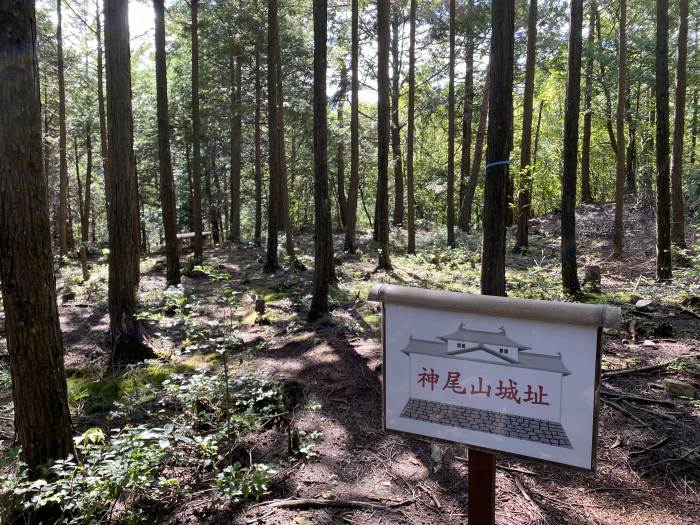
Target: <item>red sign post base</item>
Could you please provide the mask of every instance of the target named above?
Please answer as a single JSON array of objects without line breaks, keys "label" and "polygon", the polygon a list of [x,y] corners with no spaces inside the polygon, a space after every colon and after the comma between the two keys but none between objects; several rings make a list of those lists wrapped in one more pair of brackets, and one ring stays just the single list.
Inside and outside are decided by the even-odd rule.
[{"label": "red sign post base", "polygon": [[495,488],[496,466],[496,455],[469,449],[468,458],[468,525],[495,525]]}]

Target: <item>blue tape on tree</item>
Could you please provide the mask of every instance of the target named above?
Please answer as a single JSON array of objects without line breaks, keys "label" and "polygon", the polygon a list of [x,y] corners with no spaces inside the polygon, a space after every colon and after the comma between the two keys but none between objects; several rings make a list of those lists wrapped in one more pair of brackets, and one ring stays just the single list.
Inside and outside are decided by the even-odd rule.
[{"label": "blue tape on tree", "polygon": [[498,166],[503,165],[509,165],[511,161],[507,160],[503,160],[499,161],[495,161],[487,164],[486,165],[485,169],[489,169],[489,168]]}]

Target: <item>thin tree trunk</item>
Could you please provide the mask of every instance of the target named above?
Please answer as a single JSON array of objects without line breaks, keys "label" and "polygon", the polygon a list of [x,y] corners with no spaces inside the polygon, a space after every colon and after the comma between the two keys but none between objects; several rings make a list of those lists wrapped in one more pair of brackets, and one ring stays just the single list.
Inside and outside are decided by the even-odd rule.
[{"label": "thin tree trunk", "polygon": [[201,134],[199,103],[199,61],[198,38],[198,18],[199,0],[190,0],[191,8],[191,67],[192,129],[193,159],[192,163],[193,179],[193,198],[192,207],[194,234],[194,258],[200,261],[203,257],[203,235],[201,204],[201,148],[200,144]]},{"label": "thin tree trunk", "polygon": [[[468,220],[463,211],[464,210],[462,205],[465,197],[467,182],[469,177],[471,162],[472,127],[473,113],[473,109],[474,89],[473,85],[474,73],[474,58],[475,42],[472,23],[467,26],[465,58],[466,66],[464,92],[465,92],[464,105],[462,124],[462,147],[460,169],[459,214],[458,221],[458,226],[461,230],[466,231],[468,227]],[[467,16],[471,16],[473,9],[473,0],[469,0],[467,12]]]},{"label": "thin tree trunk", "polygon": [[231,76],[231,97],[230,106],[231,112],[230,135],[230,148],[231,152],[230,165],[230,184],[231,192],[230,215],[230,227],[229,240],[234,243],[240,242],[240,213],[241,201],[240,196],[241,174],[241,56],[231,56],[230,62]]},{"label": "thin tree trunk", "polygon": [[482,99],[480,108],[474,152],[470,174],[465,189],[465,194],[461,204],[461,212],[466,220],[466,231],[470,232],[473,201],[476,188],[477,187],[483,152],[483,146],[486,133],[486,126],[489,108],[490,86],[490,65],[486,72]]},{"label": "thin tree trunk", "polygon": [[661,281],[670,280],[672,276],[671,232],[669,157],[669,85],[668,62],[669,47],[668,43],[669,23],[668,0],[656,0],[656,136],[657,228],[657,254],[656,267],[657,279]]},{"label": "thin tree trunk", "polygon": [[582,203],[589,204],[594,201],[591,189],[590,178],[590,164],[591,142],[592,118],[593,76],[594,55],[593,52],[596,21],[596,5],[595,0],[591,0],[590,5],[590,14],[587,41],[589,54],[586,62],[585,71],[584,110],[583,131],[581,153],[581,199]]},{"label": "thin tree trunk", "polygon": [[136,317],[137,302],[136,293],[139,282],[138,266],[139,256],[139,214],[137,194],[137,181],[133,148],[129,32],[127,3],[119,0],[105,0],[105,36],[107,95],[107,104],[109,156],[108,164],[110,173],[119,173],[120,177],[109,177],[111,202],[108,212],[111,216],[110,223],[110,238],[108,302],[114,358],[122,358],[135,353],[141,346],[142,335],[140,323]]},{"label": "thin tree trunk", "polygon": [[450,0],[449,7],[449,62],[448,95],[448,125],[447,164],[447,186],[446,203],[447,211],[446,215],[447,223],[447,243],[449,247],[455,247],[454,206],[455,166],[454,159],[455,125],[455,88],[454,84],[455,80],[455,0]]},{"label": "thin tree trunk", "polygon": [[[415,65],[416,61],[415,50],[416,17],[417,5],[417,0],[410,0],[409,67],[408,80],[407,151],[406,163],[407,181],[407,211],[408,241],[407,250],[410,255],[416,252],[415,209],[414,184],[414,154],[415,132]],[[468,70],[467,74],[468,76],[472,73]]]},{"label": "thin tree trunk", "polygon": [[[616,155],[617,151],[617,145],[612,120],[612,97],[606,81],[606,71],[603,60],[599,60],[600,76],[600,83],[603,89],[605,101],[606,115],[606,127],[608,134],[610,147]],[[592,8],[595,8],[596,28],[598,40],[599,53],[602,55],[604,52],[604,48],[601,33],[601,25],[600,16],[596,4],[592,4]]]},{"label": "thin tree trunk", "polygon": [[578,138],[580,99],[580,90],[583,0],[571,0],[571,7],[568,64],[564,126],[561,228],[561,248],[562,282],[565,293],[575,296],[580,295],[580,285],[577,273],[575,216],[578,149]]},{"label": "thin tree trunk", "polygon": [[[56,299],[48,208],[48,197],[42,163],[41,109],[36,50],[36,29],[34,1],[23,0],[4,5],[0,22],[0,46],[3,58],[0,62],[0,146],[0,247],[0,281],[4,310],[14,406],[14,425],[23,460],[29,468],[31,479],[40,478],[44,472],[43,466],[54,460],[63,459],[73,452],[72,429],[63,359],[63,348]],[[41,516],[49,523],[51,516]]]},{"label": "thin tree trunk", "polygon": [[673,146],[670,172],[671,184],[672,209],[671,240],[673,244],[682,249],[686,249],[683,186],[683,163],[686,103],[687,69],[688,13],[688,0],[678,0],[679,10],[678,51],[676,75],[675,110],[673,136]]},{"label": "thin tree trunk", "polygon": [[620,0],[620,5],[618,51],[618,97],[616,117],[617,135],[615,201],[615,211],[613,235],[613,257],[618,258],[622,257],[624,248],[624,201],[626,172],[625,167],[625,132],[624,128],[626,103],[626,80],[625,76],[626,62],[626,0]]},{"label": "thin tree trunk", "polygon": [[254,147],[255,165],[254,169],[255,201],[254,236],[254,244],[258,247],[261,243],[262,215],[262,163],[261,140],[261,90],[260,67],[260,45],[259,38],[256,34],[255,55],[255,99],[254,122]]},{"label": "thin tree trunk", "polygon": [[359,62],[359,11],[358,0],[351,0],[351,114],[350,129],[351,135],[350,182],[347,201],[347,210],[344,247],[349,253],[355,253],[356,247],[357,202],[359,185],[359,104],[358,100],[359,84],[358,70]]},{"label": "thin tree trunk", "polygon": [[268,0],[267,76],[268,84],[268,130],[269,152],[269,183],[267,243],[266,260],[264,270],[268,273],[276,271],[279,267],[277,250],[278,246],[278,224],[280,200],[279,184],[280,174],[279,137],[279,123],[277,106],[279,98],[277,92],[279,88],[277,62],[279,58],[277,51],[279,35],[278,30],[277,0]]},{"label": "thin tree trunk", "polygon": [[390,44],[390,0],[377,0],[378,71],[377,75],[378,97],[377,111],[378,141],[377,196],[377,216],[375,228],[378,234],[379,247],[378,262],[378,268],[388,270],[392,268],[389,249],[389,224],[388,181],[390,130],[390,82],[388,73]]},{"label": "thin tree trunk", "polygon": [[[536,172],[538,151],[542,116],[545,100],[541,100],[539,108],[534,143],[534,147],[531,164],[533,172]],[[532,218],[534,215],[534,209],[532,205],[533,187],[534,181],[534,177],[530,177],[529,184],[530,184],[529,191],[530,196],[531,200],[529,211],[530,215],[529,218]]]},{"label": "thin tree trunk", "polygon": [[330,201],[328,187],[327,162],[326,82],[327,52],[327,0],[313,0],[314,46],[314,88],[313,93],[314,123],[313,133],[314,145],[314,191],[315,213],[315,260],[312,302],[309,313],[309,320],[317,319],[329,313],[328,293],[333,261]]},{"label": "thin tree trunk", "polygon": [[59,252],[62,257],[67,256],[69,247],[68,238],[68,187],[67,158],[66,119],[65,85],[64,70],[64,60],[62,30],[62,0],[56,0],[57,27],[56,32],[57,43],[56,43],[59,99],[59,211],[58,215],[59,237]]},{"label": "thin tree trunk", "polygon": [[696,147],[698,131],[698,89],[696,88],[694,92],[693,99],[693,111],[691,125],[691,142],[690,163],[691,167],[695,165],[696,157]]},{"label": "thin tree trunk", "polygon": [[628,114],[627,119],[629,130],[629,139],[626,148],[626,157],[625,166],[626,170],[625,183],[625,192],[633,195],[637,193],[636,172],[636,146],[637,120],[639,112],[640,91],[638,86],[636,100],[636,107],[633,115],[631,115],[631,105],[628,96],[627,101],[627,110]]},{"label": "thin tree trunk", "polygon": [[341,227],[345,227],[347,219],[347,199],[345,189],[345,156],[344,129],[345,125],[344,114],[345,100],[348,82],[347,75],[347,70],[344,59],[343,60],[340,69],[340,77],[337,99],[337,110],[338,132],[336,139],[336,162],[337,188],[339,215]]},{"label": "thin tree trunk", "polygon": [[92,148],[91,126],[89,120],[86,126],[86,147],[87,159],[85,181],[85,192],[83,206],[85,220],[81,222],[81,241],[83,245],[89,241],[90,215],[92,204],[92,195],[91,197],[92,187],[93,155]]},{"label": "thin tree trunk", "polygon": [[520,172],[518,194],[518,217],[515,250],[521,251],[528,248],[530,210],[531,206],[530,184],[533,174],[533,167],[531,161],[531,144],[534,92],[534,81],[536,54],[537,24],[537,0],[530,0],[528,14],[528,30],[523,103],[523,119],[521,139],[521,145]]},{"label": "thin tree trunk", "polygon": [[190,145],[188,142],[185,146],[185,156],[187,177],[188,187],[188,204],[189,208],[188,219],[188,227],[189,231],[192,231],[194,227],[193,210],[194,193],[192,175],[192,167],[190,151]]},{"label": "thin tree trunk", "polygon": [[290,213],[286,151],[284,109],[282,74],[279,42],[278,40],[277,59],[278,76],[277,74],[278,88],[277,92],[278,100],[277,109],[278,113],[279,131],[279,146],[277,149],[279,156],[279,167],[280,165],[279,178],[280,218],[279,217],[280,224],[285,232],[285,247],[287,255],[291,260],[293,264],[303,270],[304,268],[296,258],[294,247],[292,225]]},{"label": "thin tree trunk", "polygon": [[505,287],[506,199],[507,183],[509,175],[508,161],[510,150],[509,140],[504,138],[510,137],[513,98],[514,32],[514,1],[510,0],[494,1],[491,5],[492,34],[489,59],[491,88],[489,92],[489,118],[484,201],[481,285],[481,294],[505,296]]},{"label": "thin tree trunk", "polygon": [[[96,24],[97,51],[97,88],[98,108],[100,131],[100,151],[101,163],[105,193],[105,199],[106,209],[109,208],[111,199],[109,195],[109,189],[111,185],[108,179],[108,150],[107,137],[106,116],[104,95],[103,76],[104,67],[103,62],[102,30],[101,25],[102,16],[100,12],[100,4],[97,0],[95,20]],[[110,219],[110,215],[107,211],[106,216],[108,222]]]},{"label": "thin tree trunk", "polygon": [[166,252],[166,283],[170,286],[180,284],[181,277],[179,263],[179,254],[177,236],[177,219],[175,185],[172,168],[169,132],[169,121],[167,87],[167,69],[165,43],[164,0],[153,0],[155,15],[156,84],[159,158],[160,186],[160,196]]},{"label": "thin tree trunk", "polygon": [[394,175],[394,183],[395,195],[393,215],[393,225],[403,225],[404,207],[404,193],[403,174],[401,154],[401,136],[399,99],[400,95],[400,68],[399,45],[399,33],[401,6],[401,2],[393,2],[391,9],[391,27],[392,31],[391,46],[392,79],[391,96],[391,137],[392,163]]}]

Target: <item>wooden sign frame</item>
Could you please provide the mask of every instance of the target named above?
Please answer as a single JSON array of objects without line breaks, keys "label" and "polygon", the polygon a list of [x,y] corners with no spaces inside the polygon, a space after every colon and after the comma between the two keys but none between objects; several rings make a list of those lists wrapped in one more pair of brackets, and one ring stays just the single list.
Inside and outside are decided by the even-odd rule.
[{"label": "wooden sign frame", "polygon": [[[472,450],[490,454],[506,455],[569,468],[580,471],[594,471],[597,448],[602,326],[613,327],[620,323],[621,316],[619,308],[602,305],[592,305],[472,295],[404,287],[386,284],[374,286],[369,295],[369,300],[382,302],[382,347],[384,363],[383,372],[384,387],[382,393],[383,416],[382,421],[385,431],[413,437],[429,438],[439,442],[460,443]],[[387,365],[386,308],[387,304],[428,308],[444,311],[547,322],[592,327],[596,326],[591,448],[590,465],[582,466],[502,450],[424,434],[419,434],[387,427]]]}]

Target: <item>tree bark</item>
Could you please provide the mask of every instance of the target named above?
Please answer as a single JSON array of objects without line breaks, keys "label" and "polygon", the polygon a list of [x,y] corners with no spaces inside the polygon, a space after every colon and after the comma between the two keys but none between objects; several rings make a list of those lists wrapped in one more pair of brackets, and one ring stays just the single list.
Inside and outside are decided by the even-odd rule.
[{"label": "tree bark", "polygon": [[449,247],[455,247],[454,214],[454,202],[455,170],[454,153],[455,131],[455,46],[455,0],[450,0],[449,7],[449,46],[448,101],[448,123],[447,182],[446,201],[447,243]]},{"label": "tree bark", "polygon": [[596,25],[596,4],[594,0],[590,1],[590,14],[587,41],[589,53],[586,63],[585,72],[584,109],[583,131],[581,153],[581,201],[585,204],[589,204],[594,202],[590,181],[590,162],[592,119],[593,74],[593,69],[594,61],[593,54],[595,29]]},{"label": "tree bark", "polygon": [[280,174],[279,138],[279,123],[277,106],[279,98],[277,92],[279,88],[277,62],[279,58],[276,51],[278,44],[278,23],[277,0],[268,0],[267,78],[268,82],[268,130],[269,152],[269,182],[267,243],[266,260],[264,268],[265,272],[270,273],[276,271],[279,267],[277,250],[278,246],[278,224],[280,200],[279,184]]},{"label": "tree bark", "polygon": [[686,249],[683,185],[683,163],[686,103],[687,71],[688,12],[688,0],[678,0],[679,10],[679,25],[677,46],[678,50],[676,75],[675,108],[672,157],[670,170],[672,207],[671,242],[681,249]]},{"label": "tree bark", "polygon": [[72,430],[63,360],[63,349],[56,300],[48,209],[47,187],[43,175],[40,97],[36,51],[36,28],[34,2],[30,0],[19,0],[2,5],[0,14],[0,107],[0,181],[0,276],[15,415],[14,428],[32,479],[43,476],[42,465],[64,458],[73,452]]},{"label": "tree bark", "polygon": [[105,0],[105,34],[108,135],[108,164],[110,172],[120,176],[109,177],[111,202],[108,212],[110,216],[110,243],[108,301],[114,358],[129,357],[140,349],[142,337],[141,326],[135,315],[137,307],[136,294],[139,282],[138,264],[139,260],[139,214],[137,192],[137,181],[133,148],[129,32],[127,3],[120,0]]},{"label": "tree bark", "polygon": [[344,249],[350,253],[356,253],[356,242],[357,204],[359,184],[359,103],[358,99],[359,85],[358,69],[359,65],[359,9],[358,0],[351,0],[351,114],[350,129],[351,135],[350,182],[347,203],[347,213],[345,227],[345,234]]},{"label": "tree bark", "polygon": [[629,139],[627,142],[625,167],[626,171],[625,182],[625,192],[633,195],[637,193],[636,170],[637,159],[636,158],[636,146],[637,120],[639,112],[640,91],[638,86],[636,97],[636,107],[634,111],[634,115],[631,114],[631,104],[627,96],[627,119],[629,131]]},{"label": "tree bark", "polygon": [[656,199],[657,215],[657,249],[656,268],[657,280],[664,281],[672,279],[671,226],[670,203],[669,148],[669,87],[668,60],[669,48],[668,43],[669,23],[668,0],[656,0],[656,67],[656,171],[657,193]]},{"label": "tree bark", "polygon": [[399,101],[400,95],[400,68],[399,45],[399,33],[401,10],[401,2],[393,2],[391,9],[391,22],[392,36],[391,40],[392,70],[391,105],[391,137],[392,163],[394,175],[394,183],[395,195],[393,215],[393,223],[398,226],[403,224],[404,208],[404,190],[401,151],[401,134]]},{"label": "tree bark", "polygon": [[241,174],[241,56],[232,56],[230,60],[231,78],[231,97],[230,149],[231,153],[230,164],[230,188],[231,192],[230,213],[230,225],[229,240],[234,243],[239,243],[241,239],[240,230],[240,213],[241,201],[240,196]]},{"label": "tree bark", "polygon": [[[415,225],[414,171],[413,173],[414,161],[415,125],[415,65],[416,61],[415,50],[416,17],[417,5],[417,0],[410,0],[409,68],[408,79],[407,152],[406,162],[407,182],[407,229],[408,237],[407,250],[409,254],[414,254],[416,250],[415,237],[416,236]],[[468,69],[467,73],[468,77],[472,73]]]},{"label": "tree bark", "polygon": [[[473,32],[473,27],[470,22],[467,27],[465,54],[465,79],[464,90],[465,94],[462,124],[462,147],[460,169],[460,181],[458,226],[461,230],[466,231],[468,227],[468,220],[463,211],[463,203],[470,171],[471,161],[472,128],[474,89],[473,85],[474,73],[474,62],[475,40]],[[471,16],[473,9],[473,0],[469,0],[467,11],[467,17]]]},{"label": "tree bark", "polygon": [[315,260],[312,301],[309,313],[309,320],[317,319],[329,313],[328,292],[333,260],[330,202],[328,187],[327,162],[326,79],[327,55],[327,0],[313,0],[314,50],[314,75],[313,90],[314,126],[313,130],[314,148],[314,191],[315,213]]},{"label": "tree bark", "polygon": [[578,136],[580,101],[580,91],[583,0],[571,0],[571,8],[566,98],[564,125],[561,230],[561,248],[562,282],[565,293],[575,296],[580,295],[580,285],[577,273],[576,248],[575,208],[576,204],[576,178],[578,155]]},{"label": "tree bark", "polygon": [[625,167],[625,134],[626,84],[625,72],[626,66],[626,0],[620,0],[619,33],[618,46],[618,96],[616,117],[617,135],[615,201],[615,212],[613,234],[613,257],[618,258],[622,257],[624,248],[624,201],[626,172]]},{"label": "tree bark", "polygon": [[531,142],[534,95],[534,80],[536,56],[537,22],[537,0],[530,0],[528,14],[528,29],[525,74],[525,82],[523,100],[523,119],[521,139],[521,145],[520,172],[518,194],[518,214],[515,251],[521,251],[528,248],[529,224],[531,201],[530,187],[533,174],[533,166],[531,162]]},{"label": "tree bark", "polygon": [[68,193],[67,152],[66,125],[65,81],[64,72],[64,60],[62,30],[62,0],[56,0],[57,27],[56,32],[56,44],[59,100],[59,211],[58,215],[59,237],[59,252],[62,257],[67,256],[69,247],[68,240]]},{"label": "tree bark", "polygon": [[506,197],[509,168],[508,161],[510,150],[509,140],[511,125],[513,98],[514,32],[514,0],[498,0],[491,3],[491,17],[492,31],[489,63],[491,88],[489,92],[489,115],[484,202],[481,284],[481,294],[505,296],[505,275],[506,213],[507,202]]},{"label": "tree bark", "polygon": [[199,61],[198,38],[198,18],[199,0],[190,0],[191,8],[191,77],[192,131],[193,157],[192,161],[193,183],[193,196],[192,209],[194,233],[194,258],[200,261],[203,257],[203,235],[201,204],[201,127],[199,105]]},{"label": "tree bark", "polygon": [[375,228],[378,234],[379,247],[378,262],[378,268],[388,270],[392,269],[389,250],[388,172],[390,132],[390,84],[388,72],[389,65],[390,37],[390,0],[377,0],[378,71],[377,76],[378,98],[377,111],[378,141],[377,196],[377,216]]},{"label": "tree bark", "polygon": [[465,231],[470,232],[473,201],[476,188],[477,187],[483,152],[483,145],[486,133],[486,126],[489,108],[490,86],[490,65],[486,72],[482,99],[479,114],[479,120],[477,128],[474,151],[470,174],[465,189],[465,194],[461,204],[460,214],[464,216],[466,221],[466,227]]},{"label": "tree bark", "polygon": [[170,147],[167,84],[167,69],[165,43],[164,0],[153,0],[155,15],[156,86],[157,96],[158,143],[159,151],[160,193],[161,206],[166,252],[166,283],[170,286],[180,284],[181,279],[179,263],[179,254],[177,238],[177,218],[175,188]]}]

